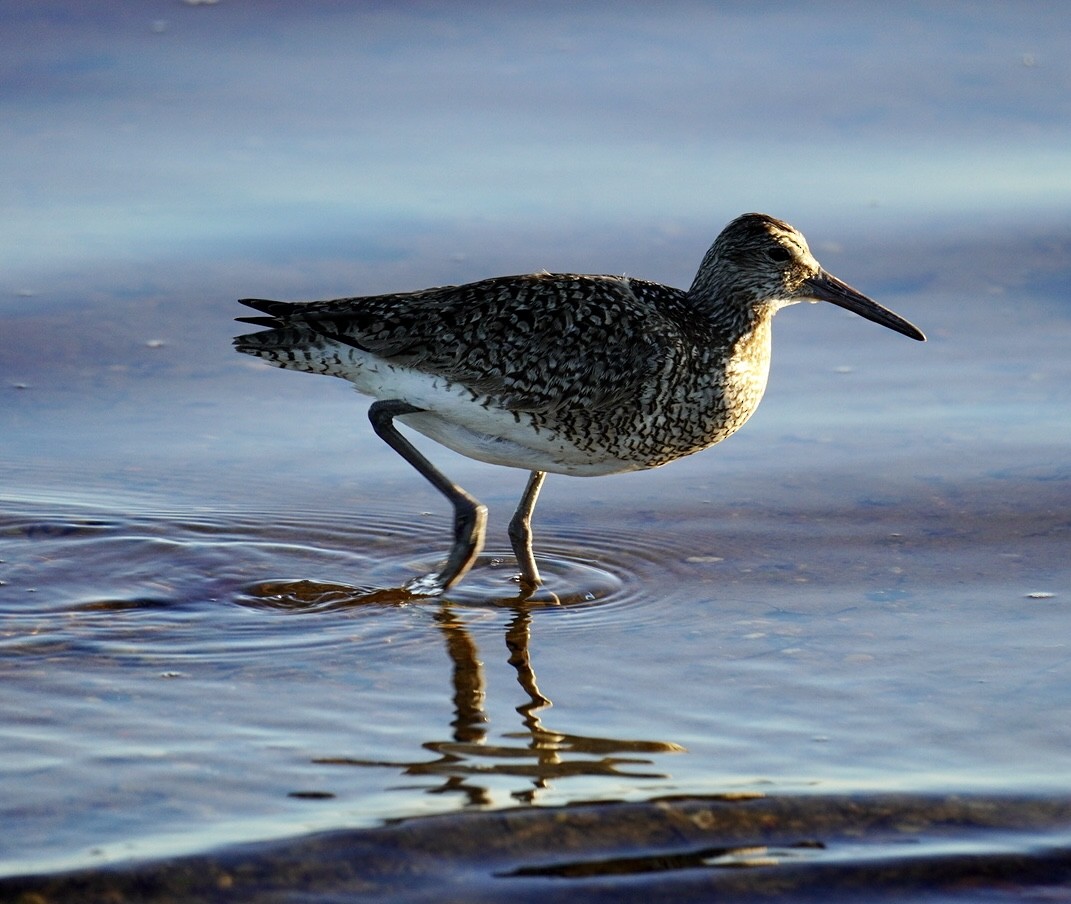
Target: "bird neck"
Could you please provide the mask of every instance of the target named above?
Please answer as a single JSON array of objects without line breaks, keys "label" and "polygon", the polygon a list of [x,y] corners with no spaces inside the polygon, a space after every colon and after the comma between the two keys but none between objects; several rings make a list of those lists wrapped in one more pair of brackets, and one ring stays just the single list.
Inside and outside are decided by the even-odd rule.
[{"label": "bird neck", "polygon": [[713,247],[700,267],[687,294],[689,306],[722,335],[727,343],[733,345],[756,331],[768,330],[770,321],[778,306],[772,303],[757,302],[753,288],[740,286],[732,280],[718,278],[722,271],[711,259],[714,251]]},{"label": "bird neck", "polygon": [[718,344],[727,348],[750,345],[754,343],[768,344],[772,318],[778,307],[775,303],[756,303],[754,299],[743,293],[726,290],[711,291],[705,286],[694,284],[687,294],[688,304],[694,316],[698,315],[710,331],[719,338]]}]

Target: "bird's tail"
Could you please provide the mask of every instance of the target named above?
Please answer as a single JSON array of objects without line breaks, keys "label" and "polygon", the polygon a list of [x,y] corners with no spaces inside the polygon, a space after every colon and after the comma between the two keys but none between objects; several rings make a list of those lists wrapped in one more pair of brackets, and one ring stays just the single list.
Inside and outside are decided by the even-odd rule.
[{"label": "bird's tail", "polygon": [[259,299],[239,299],[239,303],[268,315],[267,317],[242,317],[236,318],[237,322],[247,323],[274,328],[284,326],[292,314],[304,306],[298,303]]},{"label": "bird's tail", "polygon": [[234,348],[239,352],[260,358],[277,367],[321,373],[328,372],[323,359],[323,338],[302,319],[293,316],[306,306],[296,303],[259,299],[241,299],[240,303],[261,312],[266,316],[235,318],[239,322],[268,328],[261,331],[236,336],[233,340]]}]

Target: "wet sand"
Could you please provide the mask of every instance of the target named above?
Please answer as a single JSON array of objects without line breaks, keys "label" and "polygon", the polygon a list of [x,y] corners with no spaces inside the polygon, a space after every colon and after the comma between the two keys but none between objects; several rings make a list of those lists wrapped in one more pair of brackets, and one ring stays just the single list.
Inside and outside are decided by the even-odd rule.
[{"label": "wet sand", "polygon": [[1071,878],[1067,830],[1071,817],[1069,805],[1035,800],[886,797],[769,799],[756,794],[720,799],[665,799],[646,804],[585,805],[558,811],[516,810],[402,821],[376,830],[327,833],[288,843],[229,849],[213,856],[43,879],[0,879],[0,893],[13,900],[152,901],[290,901],[299,888],[301,900],[482,901],[646,901],[653,894],[691,902],[729,895],[734,900],[965,900],[994,888],[1003,897],[1056,894]]}]

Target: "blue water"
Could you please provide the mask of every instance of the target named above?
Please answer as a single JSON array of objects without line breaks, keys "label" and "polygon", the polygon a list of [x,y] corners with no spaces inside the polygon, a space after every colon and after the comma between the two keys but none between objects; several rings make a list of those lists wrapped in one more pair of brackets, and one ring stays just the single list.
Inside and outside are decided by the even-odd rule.
[{"label": "blue water", "polygon": [[[351,5],[7,3],[0,13],[0,205],[0,875],[13,876],[172,858],[335,829],[370,831],[395,818],[606,804],[762,794],[773,803],[810,798],[823,855],[758,857],[756,883],[790,859],[803,872],[902,851],[864,833],[863,854],[817,818],[836,802],[883,795],[984,804],[1027,798],[1063,812],[1071,775],[1071,404],[1071,60],[1071,22],[1061,4],[864,7],[770,5]],[[550,478],[536,514],[536,552],[549,589],[526,606],[513,599],[506,526],[525,476],[421,447],[492,510],[487,557],[445,603],[393,604],[367,596],[432,568],[448,544],[445,504],[370,433],[362,401],[343,382],[271,370],[230,350],[238,297],[314,298],[401,290],[542,269],[630,274],[686,286],[711,239],[733,215],[756,208],[794,222],[828,269],[920,325],[930,337],[922,346],[827,306],[799,306],[777,316],[771,386],[757,416],[727,444],[656,472],[595,480]],[[1003,855],[1066,849],[1066,820],[1023,816],[999,829]],[[969,832],[933,835],[919,816],[918,850],[990,854]],[[1060,871],[1022,869],[1023,888],[1058,887]],[[500,892],[498,860],[474,886],[489,901]],[[638,873],[619,888],[659,894],[659,875]],[[904,880],[904,899],[920,900],[931,879]],[[480,824],[460,822],[449,831],[480,838]],[[956,896],[933,878],[933,900]]]}]

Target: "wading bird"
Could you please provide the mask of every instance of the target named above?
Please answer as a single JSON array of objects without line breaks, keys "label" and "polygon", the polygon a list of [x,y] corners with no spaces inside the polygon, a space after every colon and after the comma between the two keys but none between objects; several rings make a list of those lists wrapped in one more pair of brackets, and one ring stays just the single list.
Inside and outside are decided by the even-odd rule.
[{"label": "wading bird", "polygon": [[278,367],[341,377],[375,400],[368,413],[375,432],[449,500],[454,509],[454,543],[442,571],[409,582],[412,593],[436,595],[463,578],[483,547],[487,509],[433,466],[397,429],[395,420],[458,452],[480,461],[528,470],[531,476],[508,530],[524,589],[530,592],[541,583],[532,548],[531,516],[546,473],[597,476],[658,467],[716,444],[738,430],[756,410],[766,385],[771,353],[771,320],[780,308],[802,301],[827,301],[911,338],[926,339],[918,328],[821,269],[798,230],[766,214],[750,213],[731,221],[709,248],[688,291],[637,279],[606,275],[539,274],[503,277],[415,292],[298,303],[243,298],[242,303],[265,315],[238,319],[268,329],[235,338],[235,348]]}]

